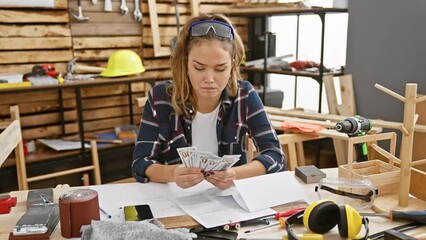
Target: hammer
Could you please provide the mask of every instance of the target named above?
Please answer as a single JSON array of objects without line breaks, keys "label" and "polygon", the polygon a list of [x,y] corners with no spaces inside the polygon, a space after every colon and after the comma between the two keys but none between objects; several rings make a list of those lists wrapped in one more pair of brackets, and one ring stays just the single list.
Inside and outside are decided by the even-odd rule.
[{"label": "hammer", "polygon": [[99,73],[105,70],[105,68],[92,66],[88,66],[76,65],[75,63],[78,58],[77,57],[73,57],[67,64],[67,72],[72,74],[76,72],[74,71],[81,71],[95,73]]},{"label": "hammer", "polygon": [[73,14],[73,17],[76,19],[80,21],[84,21],[89,20],[89,17],[85,17],[83,14],[81,4],[81,0],[79,0],[77,1],[78,5],[78,16],[77,16]]}]

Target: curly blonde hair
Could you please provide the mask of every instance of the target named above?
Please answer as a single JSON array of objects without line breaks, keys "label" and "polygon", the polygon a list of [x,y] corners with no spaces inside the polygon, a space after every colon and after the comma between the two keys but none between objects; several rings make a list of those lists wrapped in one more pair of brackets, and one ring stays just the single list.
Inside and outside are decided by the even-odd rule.
[{"label": "curly blonde hair", "polygon": [[197,110],[197,99],[191,85],[188,75],[188,56],[191,49],[200,39],[219,40],[225,44],[231,56],[232,61],[232,65],[230,77],[226,90],[228,91],[229,96],[234,97],[237,93],[238,84],[237,82],[240,78],[240,65],[242,61],[244,53],[244,45],[241,38],[233,27],[234,38],[233,40],[218,36],[212,31],[203,36],[191,37],[189,30],[192,23],[205,20],[213,20],[220,21],[232,26],[231,22],[228,18],[221,14],[203,14],[199,16],[192,18],[181,30],[177,39],[174,51],[171,57],[171,64],[173,79],[173,84],[169,86],[168,91],[172,96],[172,105],[177,115],[189,115],[186,105],[189,102],[194,109]]}]

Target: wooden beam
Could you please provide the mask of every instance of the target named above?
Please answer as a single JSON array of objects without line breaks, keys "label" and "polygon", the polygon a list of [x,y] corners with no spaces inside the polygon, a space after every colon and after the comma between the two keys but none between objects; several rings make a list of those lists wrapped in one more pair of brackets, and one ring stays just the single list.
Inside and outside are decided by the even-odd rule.
[{"label": "wooden beam", "polygon": [[49,49],[72,48],[71,37],[38,37],[32,38],[12,37],[9,38],[0,38],[0,45],[3,49],[12,50],[40,49]]},{"label": "wooden beam", "polygon": [[0,37],[70,37],[71,33],[70,29],[65,25],[49,25],[37,24],[35,25],[23,25],[19,26],[15,25],[0,25]]},{"label": "wooden beam", "polygon": [[108,23],[107,25],[104,23],[86,23],[88,22],[83,23],[75,23],[71,24],[71,32],[74,37],[85,36],[141,36],[141,30],[142,26],[139,22],[131,23]]},{"label": "wooden beam", "polygon": [[[266,111],[271,114],[285,116],[301,118],[321,120],[324,121],[330,121],[337,122],[343,120],[347,118],[346,116],[342,116],[331,114],[324,114],[311,112],[307,112],[296,110],[283,110],[279,108],[265,106]],[[373,122],[373,126],[382,128],[399,130],[402,123],[382,120],[378,119],[369,119]],[[413,129],[417,132],[426,132],[426,125],[415,125]]]},{"label": "wooden beam", "polygon": [[114,48],[138,48],[142,46],[142,38],[139,36],[119,36],[117,37],[77,37],[73,38],[73,43],[74,49],[93,49]]},{"label": "wooden beam", "polygon": [[[160,33],[158,21],[158,15],[156,1],[154,0],[148,0],[149,14],[151,24],[151,28],[152,34],[151,34],[153,41],[154,55],[155,57],[168,56],[171,54],[171,48],[169,47],[165,47],[161,46],[160,35]],[[142,32],[145,32],[145,28],[144,31]]]},{"label": "wooden beam", "polygon": [[34,23],[68,23],[69,19],[68,12],[64,11],[39,10],[0,10],[0,23],[23,23],[27,24]]},{"label": "wooden beam", "polygon": [[60,62],[67,61],[73,58],[72,51],[70,50],[49,50],[49,55],[44,51],[0,51],[0,64],[17,63],[25,63],[56,62],[56,61]]}]

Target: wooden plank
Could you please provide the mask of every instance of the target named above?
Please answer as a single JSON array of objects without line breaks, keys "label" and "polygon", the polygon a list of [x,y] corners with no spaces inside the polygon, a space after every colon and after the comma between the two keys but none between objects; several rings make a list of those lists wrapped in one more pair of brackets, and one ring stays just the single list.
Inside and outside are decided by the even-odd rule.
[{"label": "wooden plank", "polygon": [[[22,74],[31,72],[31,71],[35,64],[2,64],[0,70],[0,72],[11,73],[20,73]],[[46,62],[44,63],[49,63],[54,65],[57,72],[65,73],[67,70],[67,63],[53,62],[55,63]]]},{"label": "wooden plank", "polygon": [[[49,101],[27,102],[18,104],[20,113],[22,115],[33,113],[49,112],[58,111],[60,106],[58,100],[49,100]],[[64,109],[69,109],[76,108],[76,100],[74,99],[64,99],[62,102]],[[10,115],[10,111],[9,104],[5,104],[7,105],[0,105],[0,116],[6,116]]]},{"label": "wooden plank", "polygon": [[102,86],[90,87],[86,87],[81,89],[81,96],[83,97],[83,101],[86,101],[88,98],[101,97],[107,98],[111,96],[120,95],[126,95],[127,97],[128,90],[128,86],[125,84],[113,84],[111,85]]},{"label": "wooden plank", "polygon": [[108,101],[105,101],[105,99],[101,98],[85,99],[83,103],[84,109],[94,109],[104,107],[118,106],[127,105],[129,104],[128,97],[123,95],[124,96],[113,96],[109,97]]},{"label": "wooden plank", "polygon": [[[320,120],[327,121],[327,120],[337,122],[345,119],[347,117],[331,114],[323,114],[319,113],[307,112],[292,110],[284,110],[277,108],[273,107],[265,106],[266,111],[275,115],[303,118]],[[394,129],[399,130],[402,123],[382,120],[378,119],[371,119],[375,127]],[[413,129],[417,132],[426,132],[426,125],[415,125]]]},{"label": "wooden plank", "polygon": [[[93,49],[95,50],[75,50],[74,52],[74,56],[79,58],[79,61],[84,61],[99,60],[103,60],[107,61],[109,57],[110,56],[117,50],[115,49],[105,49],[97,50]],[[131,50],[135,52],[139,55],[141,56],[142,54],[142,49],[132,48],[128,48],[128,50]]]},{"label": "wooden plank", "polygon": [[50,25],[52,24],[46,25],[41,24],[31,25],[8,25],[0,24],[0,37],[70,37],[71,33],[70,29],[65,25]]},{"label": "wooden plank", "polygon": [[115,127],[113,126],[127,124],[129,123],[129,117],[120,117],[118,118],[112,118],[100,120],[90,121],[85,121],[84,123],[84,127],[85,131],[96,131],[109,129],[111,130]]},{"label": "wooden plank", "polygon": [[139,36],[121,36],[119,37],[77,37],[73,38],[73,43],[74,49],[89,49],[94,48],[98,49],[107,48],[136,48],[142,46],[142,38]]},{"label": "wooden plank", "polygon": [[[37,128],[25,129],[22,130],[23,139],[28,140],[30,140],[42,138],[58,138],[62,136],[62,127],[59,125],[55,125],[53,126],[49,126]],[[78,133],[78,124],[76,123],[70,123],[65,125],[65,135]]]},{"label": "wooden plank", "polygon": [[41,37],[31,38],[12,37],[10,38],[0,38],[0,45],[3,49],[12,50],[38,49],[49,49],[68,48],[72,48],[71,37],[47,37],[39,38]]},{"label": "wooden plank", "polygon": [[49,55],[44,51],[0,51],[0,64],[13,63],[33,63],[48,62],[57,61],[61,62],[67,61],[73,58],[72,51],[68,50],[49,50]]},{"label": "wooden plank", "polygon": [[[148,5],[150,14],[149,15],[150,20],[151,24],[151,31],[149,31],[153,34],[147,36],[152,36],[153,41],[154,55],[155,57],[166,56],[170,55],[171,53],[171,49],[167,47],[163,47],[161,44],[160,37],[160,33],[158,21],[158,15],[157,6],[155,0],[148,0]],[[143,31],[143,36],[146,36],[145,33],[146,32],[145,27]]]},{"label": "wooden plank", "polygon": [[[167,25],[176,26],[177,20],[176,22],[176,17],[173,15],[159,15],[157,21],[159,25]],[[186,15],[180,14],[179,18],[180,22],[181,27],[182,26],[191,19],[191,17],[190,15]],[[151,23],[150,19],[146,17],[147,18],[143,18],[143,22],[142,20],[143,25],[148,27],[152,24]]]},{"label": "wooden plank", "polygon": [[36,7],[30,6],[12,5],[7,5],[1,4],[0,8],[20,8],[18,9],[27,8],[34,8],[51,9],[67,9],[68,7],[68,1],[66,0],[55,0],[54,2],[54,6],[53,8],[47,7]]},{"label": "wooden plank", "polygon": [[200,7],[200,12],[204,13],[208,13],[221,12],[219,13],[227,12],[229,9],[229,5],[225,5],[209,4],[201,4]]},{"label": "wooden plank", "polygon": [[109,23],[106,28],[106,23],[90,23],[84,22],[86,23],[79,23],[71,24],[71,32],[74,37],[83,36],[124,36],[122,35],[140,36],[142,32],[141,30],[142,26],[141,24],[136,22],[134,23],[128,23],[124,24],[118,23]]},{"label": "wooden plank", "polygon": [[[342,101],[342,105],[346,105],[349,110],[349,116],[353,116],[357,113],[356,109],[356,105],[354,92],[353,85],[352,75],[344,75],[339,77],[340,85],[340,89]],[[341,116],[344,113],[340,113]]]},{"label": "wooden plank", "polygon": [[32,23],[69,23],[69,18],[67,11],[62,11],[40,10],[0,10],[0,23],[23,23],[27,24]]},{"label": "wooden plank", "polygon": [[51,100],[55,100],[59,99],[58,92],[54,90],[48,90],[50,91],[36,92],[29,92],[25,93],[25,97],[24,98],[22,93],[3,94],[2,93],[2,97],[0,101],[0,105],[10,105],[24,103],[42,101]]},{"label": "wooden plank", "polygon": [[[176,37],[177,36],[176,31],[170,33],[170,35],[166,36],[161,36],[160,40],[159,40],[161,45],[164,46],[170,46],[171,44],[172,39]],[[144,35],[144,37],[142,37],[143,45],[144,49],[147,48],[152,48],[154,44],[153,39],[151,35],[147,36],[148,35]]]},{"label": "wooden plank", "polygon": [[[61,122],[61,116],[60,112],[54,112],[52,113],[38,114],[27,116],[21,116],[20,118],[22,126],[22,128],[23,128],[48,125],[56,124],[60,124]],[[64,120],[65,122],[69,122],[76,121],[77,119],[77,110],[72,110],[68,111],[64,111]]]},{"label": "wooden plank", "polygon": [[[157,2],[156,1],[155,6],[156,4],[157,14],[167,14],[174,15],[175,13],[175,6],[171,4],[167,3],[161,3]],[[190,4],[178,4],[179,13],[183,15],[187,15],[191,14]],[[151,10],[149,8],[149,1],[147,5],[147,3],[144,3],[141,5],[142,11],[145,14],[150,14],[151,12]]]},{"label": "wooden plank", "polygon": [[14,120],[0,135],[0,141],[2,144],[2,148],[0,148],[0,167],[3,163],[21,140],[22,140],[20,128],[20,124],[18,120]]},{"label": "wooden plank", "polygon": [[130,116],[129,110],[129,106],[116,106],[118,107],[102,108],[101,109],[85,110],[83,113],[83,117],[85,121],[105,119],[108,118],[123,117]]},{"label": "wooden plank", "polygon": [[165,69],[170,68],[170,63],[169,59],[160,58],[157,58],[153,59],[145,59],[144,62],[144,67],[147,69],[153,70],[154,69]]}]

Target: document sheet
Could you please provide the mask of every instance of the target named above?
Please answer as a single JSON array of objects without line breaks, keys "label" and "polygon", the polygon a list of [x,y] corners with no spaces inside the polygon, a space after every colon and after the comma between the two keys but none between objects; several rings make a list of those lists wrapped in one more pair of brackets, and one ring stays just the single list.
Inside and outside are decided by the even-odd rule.
[{"label": "document sheet", "polygon": [[[251,219],[273,214],[275,212],[271,207],[287,203],[305,199],[304,191],[295,178],[293,172],[280,172],[282,173],[269,174],[256,177],[238,180],[234,181],[235,187],[225,190],[220,190],[208,182],[204,181],[197,185],[188,189],[182,189],[174,183],[163,184],[155,183],[145,183],[147,184],[135,183],[90,186],[90,188],[98,192],[100,207],[110,214],[113,221],[124,221],[123,206],[132,205],[146,204],[150,205],[154,217],[159,218],[186,215],[190,215],[203,226],[208,228]],[[106,219],[104,216],[100,218]]]}]

